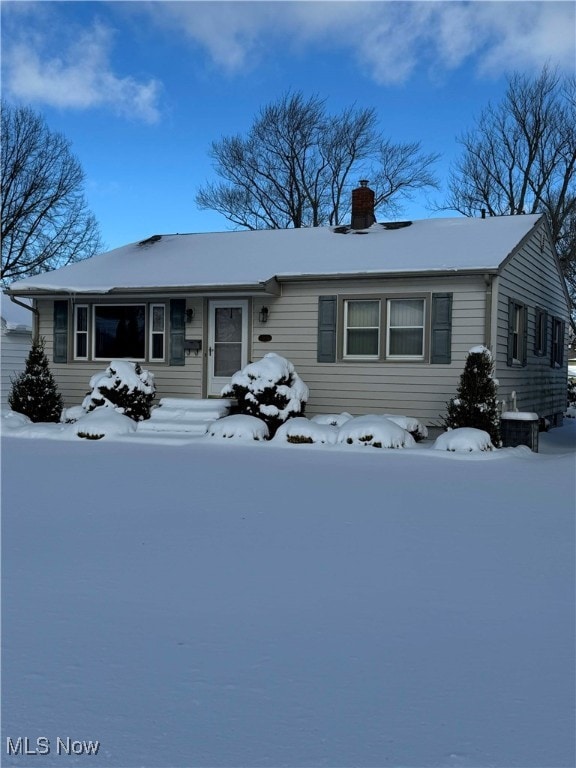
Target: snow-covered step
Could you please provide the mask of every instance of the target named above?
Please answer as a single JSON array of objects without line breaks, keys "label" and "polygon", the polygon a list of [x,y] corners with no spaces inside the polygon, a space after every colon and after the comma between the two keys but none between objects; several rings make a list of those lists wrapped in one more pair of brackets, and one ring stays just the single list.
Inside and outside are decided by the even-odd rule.
[{"label": "snow-covered step", "polygon": [[149,433],[154,432],[170,432],[187,433],[193,435],[202,435],[206,433],[209,424],[228,414],[233,401],[229,399],[162,398],[158,406],[152,410],[150,419],[139,423],[136,431]]}]

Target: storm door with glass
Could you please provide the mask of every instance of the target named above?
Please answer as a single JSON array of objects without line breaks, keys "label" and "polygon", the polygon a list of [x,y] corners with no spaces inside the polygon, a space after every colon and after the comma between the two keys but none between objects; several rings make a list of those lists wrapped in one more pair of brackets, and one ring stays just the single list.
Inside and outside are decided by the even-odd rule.
[{"label": "storm door with glass", "polygon": [[208,352],[208,395],[219,395],[222,388],[229,382],[232,375],[247,364],[248,318],[248,300],[214,300],[209,303]]}]

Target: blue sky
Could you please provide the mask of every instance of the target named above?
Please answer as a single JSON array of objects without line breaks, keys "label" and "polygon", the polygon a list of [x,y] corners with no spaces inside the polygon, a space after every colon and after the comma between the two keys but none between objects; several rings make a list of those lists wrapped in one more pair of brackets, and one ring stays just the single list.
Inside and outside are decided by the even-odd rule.
[{"label": "blue sky", "polygon": [[[445,185],[449,164],[460,153],[456,139],[490,101],[497,102],[505,91],[505,74],[515,71],[536,75],[547,62],[564,73],[575,72],[575,4],[571,2],[458,2],[344,1],[176,2],[28,2],[4,0],[2,7],[2,95],[12,103],[30,105],[44,115],[50,128],[64,133],[85,170],[87,203],[98,218],[106,245],[111,248],[158,233],[224,230],[230,226],[222,215],[196,209],[194,198],[200,184],[215,178],[209,155],[211,141],[247,130],[260,106],[275,100],[289,89],[325,98],[330,112],[352,105],[376,108],[383,133],[394,142],[420,141],[424,151],[443,154],[436,171]],[[427,194],[406,205],[402,215],[414,218],[429,216]],[[441,201],[445,187],[431,198]]]}]

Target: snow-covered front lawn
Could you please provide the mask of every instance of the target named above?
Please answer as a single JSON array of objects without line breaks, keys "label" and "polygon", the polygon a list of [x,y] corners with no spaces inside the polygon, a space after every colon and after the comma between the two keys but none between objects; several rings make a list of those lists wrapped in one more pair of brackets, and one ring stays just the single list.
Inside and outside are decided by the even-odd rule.
[{"label": "snow-covered front lawn", "polygon": [[[2,766],[99,766],[110,768],[286,767],[429,768],[574,768],[575,486],[576,419],[562,427],[540,436],[540,454],[521,448],[469,453],[415,448],[380,449],[369,446],[195,439],[176,446],[165,441],[53,439],[4,437],[2,441]],[[21,736],[30,750],[50,748],[48,754],[7,754]],[[99,742],[97,755],[80,754],[83,741]]]}]

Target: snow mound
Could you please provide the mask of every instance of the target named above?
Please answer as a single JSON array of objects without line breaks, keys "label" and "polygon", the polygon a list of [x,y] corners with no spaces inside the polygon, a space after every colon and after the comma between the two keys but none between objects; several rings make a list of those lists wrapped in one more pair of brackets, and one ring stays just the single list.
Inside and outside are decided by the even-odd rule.
[{"label": "snow mound", "polygon": [[318,424],[339,427],[354,417],[346,412],[338,414],[320,414],[312,417],[311,421]]},{"label": "snow mound", "polygon": [[137,423],[128,417],[123,415],[112,407],[104,406],[96,409],[78,419],[69,426],[73,434],[80,436],[88,436],[88,438],[97,439],[103,437],[129,434],[135,431],[137,427]]},{"label": "snow mound", "polygon": [[232,415],[224,417],[210,424],[206,435],[213,438],[224,438],[241,440],[245,441],[250,440],[257,440],[255,441],[267,440],[269,436],[269,431],[265,422],[253,416],[241,414]]},{"label": "snow mound", "polygon": [[408,432],[386,417],[377,415],[367,415],[351,419],[339,428],[337,439],[338,443],[365,445],[381,448],[407,448],[416,446],[414,438]]},{"label": "snow mound", "polygon": [[384,417],[388,419],[412,434],[417,436],[418,439],[424,439],[428,437],[428,431],[426,427],[419,422],[416,418],[402,415],[388,414],[384,414]]},{"label": "snow mound", "polygon": [[67,408],[63,409],[60,419],[61,423],[73,423],[86,415],[86,411],[83,406],[74,406]]},{"label": "snow mound", "polygon": [[296,417],[290,419],[280,426],[275,435],[274,440],[279,442],[335,444],[338,433],[337,427],[329,423],[319,423],[304,417]]},{"label": "snow mound", "polygon": [[2,431],[16,429],[32,424],[31,420],[26,415],[7,409],[3,409],[1,415],[1,423]]},{"label": "snow mound", "polygon": [[465,427],[447,431],[438,437],[432,447],[437,450],[456,451],[465,451],[469,452],[478,451],[491,451],[494,447],[488,433],[478,429]]}]

